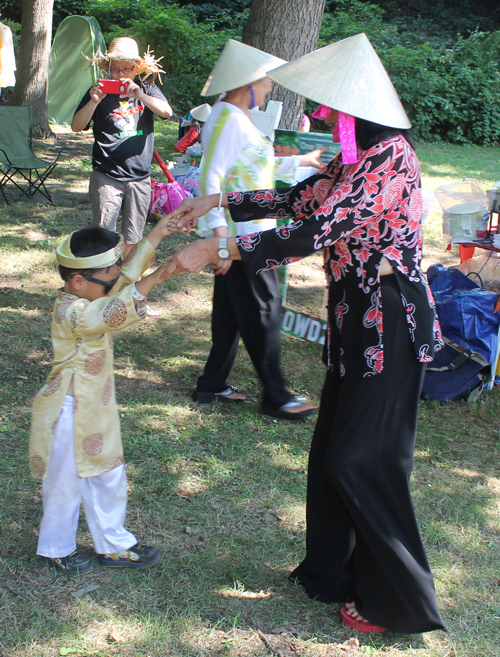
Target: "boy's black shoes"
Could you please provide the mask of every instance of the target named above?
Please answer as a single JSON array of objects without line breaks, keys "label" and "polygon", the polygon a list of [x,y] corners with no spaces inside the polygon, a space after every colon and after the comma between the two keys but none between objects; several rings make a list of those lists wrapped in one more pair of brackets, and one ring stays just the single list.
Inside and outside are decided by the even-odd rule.
[{"label": "boy's black shoes", "polygon": [[161,559],[161,553],[155,547],[149,546],[143,546],[138,543],[128,549],[114,554],[102,554],[98,555],[98,559],[101,565],[114,568],[146,568],[154,565]]},{"label": "boy's black shoes", "polygon": [[[98,559],[100,564],[107,567],[120,568],[146,568],[154,565],[160,560],[161,554],[155,547],[147,546],[143,546],[138,543],[128,549],[114,554],[99,554]],[[74,576],[86,574],[93,570],[93,564],[88,558],[83,556],[78,550],[65,557],[59,558],[53,558],[43,557],[43,559],[53,565],[58,571],[70,576]]]},{"label": "boy's black shoes", "polygon": [[65,557],[59,558],[52,558],[44,557],[48,562],[53,564],[58,571],[70,576],[74,576],[86,574],[93,570],[92,562],[86,557],[80,554],[78,550]]}]

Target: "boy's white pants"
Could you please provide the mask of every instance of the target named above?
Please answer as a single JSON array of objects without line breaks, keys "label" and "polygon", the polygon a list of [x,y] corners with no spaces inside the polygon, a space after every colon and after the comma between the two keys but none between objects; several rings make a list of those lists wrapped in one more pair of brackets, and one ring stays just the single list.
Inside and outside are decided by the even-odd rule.
[{"label": "boy's white pants", "polygon": [[44,513],[39,532],[37,555],[53,558],[69,556],[76,548],[76,536],[81,500],[83,499],[86,521],[93,539],[95,551],[100,554],[108,554],[125,550],[137,543],[136,537],[124,528],[127,499],[127,483],[124,464],[100,475],[83,479],[79,477],[76,465],[74,446],[73,410],[74,398],[70,396],[65,396],[54,434],[47,475],[42,487]]}]

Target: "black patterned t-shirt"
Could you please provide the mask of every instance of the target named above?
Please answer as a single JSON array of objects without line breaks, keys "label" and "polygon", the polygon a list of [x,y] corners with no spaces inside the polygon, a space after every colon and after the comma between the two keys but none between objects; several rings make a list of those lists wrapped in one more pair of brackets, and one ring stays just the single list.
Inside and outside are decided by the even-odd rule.
[{"label": "black patterned t-shirt", "polygon": [[[116,180],[127,182],[145,179],[150,175],[154,144],[154,113],[139,100],[127,97],[122,98],[117,94],[107,94],[96,107],[92,118],[94,139],[92,158],[92,167]],[[136,83],[140,85],[144,93],[157,99],[166,101],[165,96],[153,82],[143,83],[136,79]],[[75,112],[76,113],[90,101],[90,95],[87,91]]]}]

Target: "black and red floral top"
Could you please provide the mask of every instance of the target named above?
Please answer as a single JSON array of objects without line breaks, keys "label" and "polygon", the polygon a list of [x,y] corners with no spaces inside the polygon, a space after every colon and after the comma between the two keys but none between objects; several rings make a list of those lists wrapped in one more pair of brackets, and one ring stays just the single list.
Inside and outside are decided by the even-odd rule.
[{"label": "black and red floral top", "polygon": [[271,217],[277,218],[290,217],[294,223],[277,229],[236,238],[243,261],[255,273],[290,263],[324,248],[325,270],[329,287],[329,337],[327,345],[327,365],[338,370],[341,376],[356,378],[377,374],[383,370],[383,316],[379,269],[382,256],[388,259],[393,267],[407,319],[409,332],[418,361],[432,362],[435,349],[443,345],[433,297],[421,267],[422,241],[420,222],[422,211],[422,197],[419,162],[414,151],[403,137],[398,135],[377,144],[366,151],[361,151],[356,165],[342,166],[340,154],[314,175],[289,189],[228,193],[229,209],[234,222]]}]

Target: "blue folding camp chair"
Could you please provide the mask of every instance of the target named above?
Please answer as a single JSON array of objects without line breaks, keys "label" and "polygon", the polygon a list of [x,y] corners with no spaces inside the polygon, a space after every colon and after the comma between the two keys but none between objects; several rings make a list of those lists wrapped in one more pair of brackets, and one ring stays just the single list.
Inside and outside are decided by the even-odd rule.
[{"label": "blue folding camp chair", "polygon": [[39,158],[33,153],[32,148],[31,130],[32,126],[32,106],[0,106],[0,169],[0,192],[8,205],[7,195],[4,191],[10,182],[21,192],[17,200],[24,195],[28,197],[34,196],[38,191],[52,203],[51,195],[46,187],[45,182],[55,168],[63,149],[62,147],[55,147],[56,152],[53,161],[47,161]]}]

